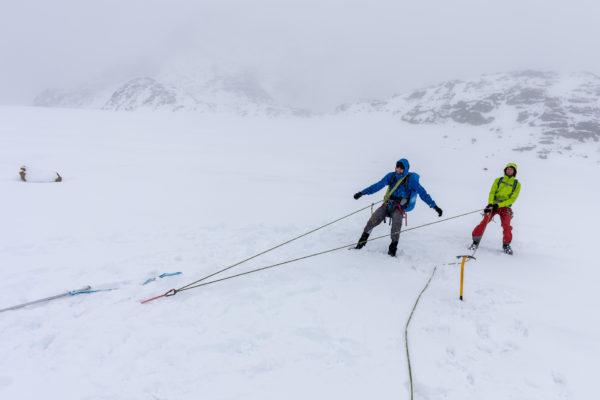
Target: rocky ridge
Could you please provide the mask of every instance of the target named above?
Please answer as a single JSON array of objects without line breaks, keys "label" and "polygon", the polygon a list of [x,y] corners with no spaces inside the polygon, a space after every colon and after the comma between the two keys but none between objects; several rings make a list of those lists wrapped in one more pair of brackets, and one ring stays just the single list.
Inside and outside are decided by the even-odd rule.
[{"label": "rocky ridge", "polygon": [[336,113],[387,113],[396,115],[402,120],[412,124],[448,124],[465,125],[485,128],[499,133],[507,131],[525,128],[538,133],[536,141],[515,149],[521,151],[536,150],[543,159],[547,153],[556,150],[560,147],[569,150],[562,138],[577,142],[600,141],[600,77],[590,73],[557,74],[553,72],[519,71],[505,74],[485,75],[478,79],[467,81],[453,80],[418,90],[402,95],[396,95],[389,99],[338,106]]}]

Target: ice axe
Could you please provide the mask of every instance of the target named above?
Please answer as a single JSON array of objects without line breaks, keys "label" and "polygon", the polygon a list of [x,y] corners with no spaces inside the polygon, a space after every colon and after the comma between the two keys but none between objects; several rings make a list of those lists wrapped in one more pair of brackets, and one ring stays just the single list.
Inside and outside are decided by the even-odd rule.
[{"label": "ice axe", "polygon": [[475,260],[476,258],[470,255],[460,255],[456,257],[458,258],[462,258],[461,265],[461,269],[460,288],[460,299],[462,302],[463,298],[463,292],[464,272],[464,266],[467,258]]}]

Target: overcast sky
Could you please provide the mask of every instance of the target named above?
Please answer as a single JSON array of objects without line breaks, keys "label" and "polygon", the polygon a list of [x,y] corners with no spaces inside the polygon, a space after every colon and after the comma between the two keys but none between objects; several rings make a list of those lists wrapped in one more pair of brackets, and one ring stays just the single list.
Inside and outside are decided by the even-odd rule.
[{"label": "overcast sky", "polygon": [[67,88],[85,84],[113,82],[141,75],[155,74],[182,60],[196,60],[203,63],[232,65],[253,71],[282,102],[321,111],[344,102],[388,96],[445,80],[525,68],[564,71],[584,70],[600,74],[600,1],[512,0],[363,0],[0,0],[0,104],[28,104],[39,91],[48,88]]}]

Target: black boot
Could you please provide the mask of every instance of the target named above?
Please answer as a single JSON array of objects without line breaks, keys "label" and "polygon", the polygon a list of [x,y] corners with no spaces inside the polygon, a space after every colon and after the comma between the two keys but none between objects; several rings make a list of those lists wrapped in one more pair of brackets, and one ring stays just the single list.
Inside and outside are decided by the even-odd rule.
[{"label": "black boot", "polygon": [[356,246],[355,249],[360,249],[366,245],[366,241],[368,240],[369,234],[365,232],[364,231],[359,240],[359,241]]},{"label": "black boot", "polygon": [[513,255],[513,251],[510,245],[510,243],[504,243],[503,245],[503,249],[504,253],[508,254],[509,255]]},{"label": "black boot", "polygon": [[467,248],[470,250],[475,250],[477,249],[479,245],[479,241],[475,240],[473,240],[473,243]]},{"label": "black boot", "polygon": [[393,257],[397,256],[396,255],[398,243],[398,241],[392,241],[389,247],[388,254],[389,255]]}]

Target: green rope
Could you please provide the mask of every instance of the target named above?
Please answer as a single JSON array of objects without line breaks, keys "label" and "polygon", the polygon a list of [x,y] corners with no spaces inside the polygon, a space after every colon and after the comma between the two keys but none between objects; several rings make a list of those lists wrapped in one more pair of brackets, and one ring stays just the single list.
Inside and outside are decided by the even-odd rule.
[{"label": "green rope", "polygon": [[[411,400],[413,400],[414,392],[413,387],[414,387],[412,375],[412,370],[409,351],[408,338],[408,328],[412,318],[420,299],[422,295],[428,287],[434,276],[437,270],[438,266],[436,266],[433,271],[429,279],[417,298],[409,317],[406,324],[405,329],[405,344],[409,375],[410,386]],[[471,258],[468,258],[464,261],[468,262],[475,259],[474,257],[477,251],[479,246],[477,246],[471,254]],[[455,265],[460,265],[462,261],[450,263],[442,264],[442,266]],[[485,232],[485,228],[482,234],[482,238]],[[459,258],[463,258],[460,255]],[[492,217],[487,217],[490,219]],[[479,212],[480,210],[475,211]]]},{"label": "green rope", "polygon": [[411,400],[413,400],[413,386],[412,371],[409,351],[408,338],[408,328],[412,318],[420,299],[422,295],[428,287],[434,276],[437,270],[437,265],[433,271],[429,279],[424,287],[421,291],[416,300],[405,327],[405,343],[408,366],[409,375]]},{"label": "green rope", "polygon": [[195,285],[197,283],[228,270],[243,263],[253,259],[292,242],[317,231],[351,216],[360,212],[374,205],[383,202],[379,201],[353,212],[312,230],[273,247],[255,255],[238,262],[204,277],[187,285],[186,285],[176,291],[184,290],[189,286]]},{"label": "green rope", "polygon": [[[249,271],[231,276],[202,283],[199,283],[217,274],[217,272],[175,290],[174,294],[178,292],[195,288],[227,280],[257,272],[283,265],[309,258],[347,248],[356,244],[354,241],[353,243],[331,249],[285,261]],[[407,229],[399,231],[398,233],[419,229],[424,227],[454,219],[481,211],[478,210],[440,220]],[[366,240],[364,243],[388,237],[390,236],[387,234]],[[221,272],[233,267],[232,266],[220,271]],[[247,260],[254,258],[254,256]]]},{"label": "green rope", "polygon": [[393,193],[394,193],[402,182],[408,175],[406,175],[400,179],[395,185],[393,188],[390,186],[387,191],[384,197],[383,201],[386,202],[388,201],[392,194]]}]

